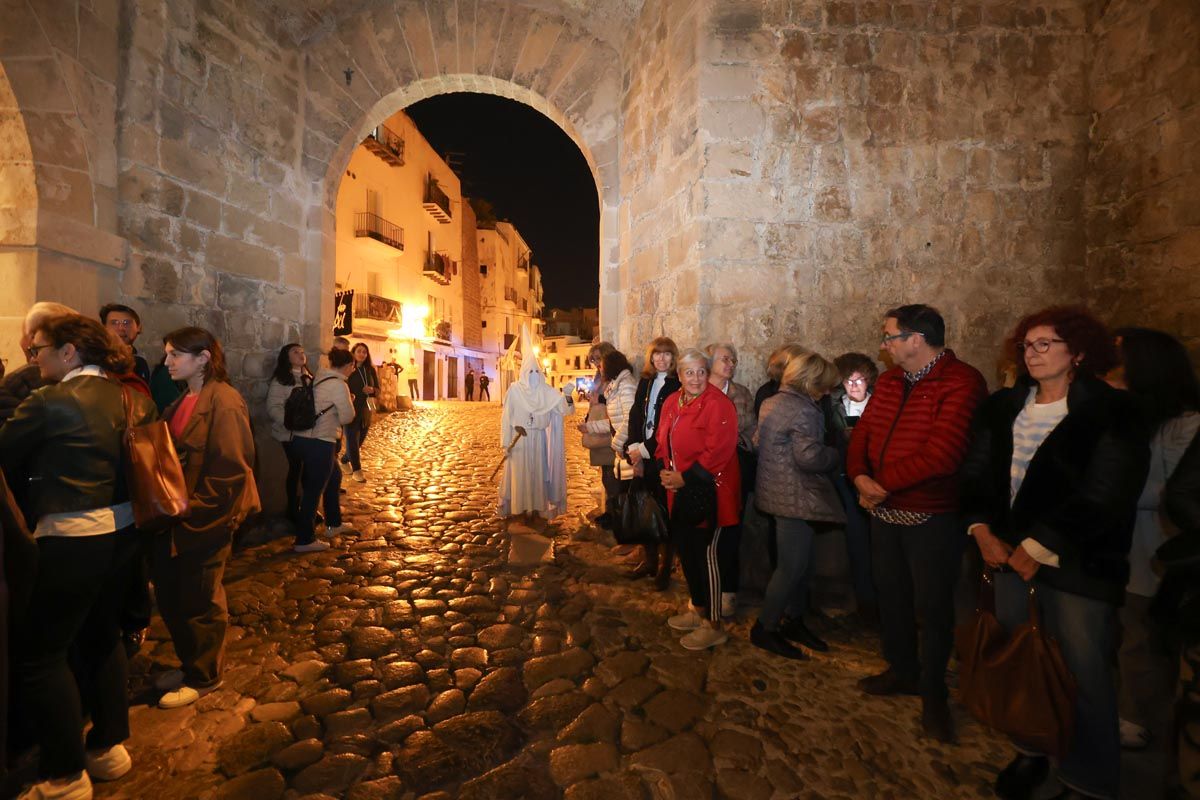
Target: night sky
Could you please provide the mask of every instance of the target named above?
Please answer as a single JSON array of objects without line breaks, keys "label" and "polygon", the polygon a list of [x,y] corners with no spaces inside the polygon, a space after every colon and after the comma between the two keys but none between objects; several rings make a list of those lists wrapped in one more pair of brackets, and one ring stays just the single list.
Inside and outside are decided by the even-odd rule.
[{"label": "night sky", "polygon": [[448,155],[461,181],[464,195],[486,199],[493,204],[497,219],[511,221],[532,249],[534,263],[541,269],[546,307],[597,306],[598,296],[598,202],[593,178],[579,149],[555,123],[526,105],[490,94],[456,93],[428,98],[405,109],[425,137],[444,158]]}]

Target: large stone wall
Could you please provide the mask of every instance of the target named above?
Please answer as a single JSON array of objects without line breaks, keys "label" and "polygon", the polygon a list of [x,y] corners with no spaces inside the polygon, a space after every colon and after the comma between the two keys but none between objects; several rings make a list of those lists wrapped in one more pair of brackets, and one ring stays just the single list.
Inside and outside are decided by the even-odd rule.
[{"label": "large stone wall", "polygon": [[801,341],[831,356],[846,350],[876,351],[881,311],[905,302],[933,303],[947,315],[951,346],[991,377],[999,354],[998,341],[1019,315],[1053,300],[1076,298],[1085,255],[1080,217],[1088,131],[1086,69],[1089,47],[1085,2],[972,4],[889,2],[713,2],[707,8],[700,73],[701,195],[696,212],[703,224],[702,337],[745,344],[740,373],[754,383],[771,348],[786,340]]},{"label": "large stone wall", "polygon": [[1095,117],[1087,186],[1088,291],[1116,323],[1158,327],[1183,337],[1200,364],[1200,43],[1200,5],[1190,0],[1113,0],[1096,26],[1096,55],[1091,72],[1091,102]]},{"label": "large stone wall", "polygon": [[620,275],[602,276],[602,291],[621,291],[622,323],[615,331],[601,306],[602,338],[616,334],[616,343],[632,356],[651,338],[665,334],[673,336],[682,347],[695,344],[702,325],[699,302],[701,230],[696,215],[696,195],[700,176],[701,144],[697,136],[699,99],[698,52],[704,3],[699,0],[647,0],[626,44],[623,81],[621,142]]}]

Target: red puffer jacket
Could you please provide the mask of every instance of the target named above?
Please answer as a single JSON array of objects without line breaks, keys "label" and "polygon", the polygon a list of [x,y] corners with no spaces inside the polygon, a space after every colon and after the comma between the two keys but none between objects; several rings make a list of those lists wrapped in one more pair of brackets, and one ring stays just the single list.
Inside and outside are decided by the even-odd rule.
[{"label": "red puffer jacket", "polygon": [[[716,525],[721,526],[737,525],[741,518],[740,471],[737,455],[738,419],[734,403],[712,384],[708,384],[700,396],[686,405],[681,405],[682,389],[665,399],[655,435],[656,442],[654,450],[664,469],[681,471],[685,481],[712,479],[716,482],[717,516]],[[667,491],[669,509],[674,503],[675,491]],[[673,454],[674,467],[670,459]]]},{"label": "red puffer jacket", "polygon": [[889,492],[883,506],[915,512],[936,513],[955,511],[958,507],[958,473],[968,449],[971,422],[976,409],[987,393],[985,380],[978,370],[957,359],[948,349],[939,362],[914,386],[906,399],[904,395],[905,382],[903,370],[896,366],[879,377],[866,409],[852,433],[847,452],[847,474],[851,481],[861,474],[870,476]]}]

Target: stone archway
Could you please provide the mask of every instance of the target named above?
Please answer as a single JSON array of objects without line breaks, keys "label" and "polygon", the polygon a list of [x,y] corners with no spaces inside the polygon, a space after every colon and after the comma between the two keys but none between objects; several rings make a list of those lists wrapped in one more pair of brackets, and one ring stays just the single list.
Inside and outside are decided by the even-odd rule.
[{"label": "stone archway", "polygon": [[[16,331],[26,308],[36,300],[57,300],[92,312],[102,303],[119,296],[119,283],[126,256],[126,243],[117,233],[117,177],[116,126],[118,57],[116,9],[78,9],[66,14],[62,8],[36,3],[7,3],[4,8],[6,36],[0,36],[0,282],[6,287],[0,302],[0,347],[16,348]],[[11,360],[15,356],[8,348],[2,354]]]},{"label": "stone archway", "polygon": [[[593,173],[600,205],[600,304],[603,335],[608,336],[619,328],[617,219],[619,200],[618,148],[620,79],[618,54],[608,45],[561,18],[520,6],[497,3],[477,6],[471,19],[431,16],[425,6],[394,12],[388,8],[351,20],[310,47],[305,70],[307,88],[306,125],[303,165],[311,184],[304,251],[307,264],[306,297],[323,298],[334,284],[334,206],[338,184],[352,152],[370,129],[389,114],[428,97],[454,92],[491,94],[522,102],[554,121],[579,148]],[[318,309],[306,306],[306,320],[327,332],[332,312],[322,303]],[[384,53],[402,54],[386,59]]]}]

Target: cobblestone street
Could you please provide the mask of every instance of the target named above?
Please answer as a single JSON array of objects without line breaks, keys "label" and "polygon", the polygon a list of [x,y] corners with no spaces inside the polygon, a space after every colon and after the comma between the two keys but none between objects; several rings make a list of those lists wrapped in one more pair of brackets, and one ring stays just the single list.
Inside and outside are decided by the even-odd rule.
[{"label": "cobblestone street", "polygon": [[378,419],[364,450],[365,485],[348,482],[343,507],[358,533],[337,537],[327,553],[294,555],[289,538],[237,552],[226,579],[233,625],[223,687],[187,708],[165,712],[154,707],[153,676],[176,665],[160,621],[132,667],[140,686],[132,714],[134,771],[117,783],[98,787],[97,796],[115,798],[242,798],[318,797],[379,798],[745,798],[910,798],[989,797],[996,768],[1007,761],[1008,745],[959,714],[961,744],[946,748],[919,738],[916,698],[864,701],[853,682],[878,667],[874,639],[829,627],[832,653],[799,664],[766,656],[745,641],[752,618],[744,609],[728,644],[711,653],[688,653],[663,622],[685,604],[681,577],[665,595],[621,577],[626,565],[605,535],[586,524],[596,476],[571,432],[567,438],[571,511],[547,529],[556,541],[555,563],[522,568],[508,564],[509,537],[494,514],[496,480],[489,477],[499,460],[499,404],[438,403]]}]

